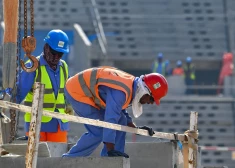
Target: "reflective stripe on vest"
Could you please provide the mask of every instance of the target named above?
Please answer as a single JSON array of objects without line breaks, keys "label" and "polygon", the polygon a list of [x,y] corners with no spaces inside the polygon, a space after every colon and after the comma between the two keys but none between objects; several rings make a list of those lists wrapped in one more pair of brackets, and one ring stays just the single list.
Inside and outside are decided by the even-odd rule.
[{"label": "reflective stripe on vest", "polygon": [[[43,108],[54,108],[54,103],[43,103]],[[65,108],[65,104],[56,104],[55,108]],[[25,100],[24,105],[28,106],[32,106],[32,102],[28,102],[26,101]]]},{"label": "reflective stripe on vest", "polygon": [[[58,94],[56,99],[53,91],[51,82],[45,66],[38,66],[41,67],[36,70],[36,75],[35,82],[40,82],[44,84],[45,84],[44,99],[43,105],[43,109],[53,112],[54,112],[55,108],[59,110],[59,113],[64,114],[65,112],[65,106],[64,93],[64,89],[65,83],[68,78],[68,68],[66,63],[62,60],[61,59],[62,65],[61,67],[60,65],[60,87],[58,90]],[[24,104],[28,106],[32,106],[33,94],[33,89],[31,89],[29,93],[28,93],[24,102]],[[45,122],[49,122],[52,118],[53,117],[42,116],[42,122],[47,123]],[[30,122],[31,118],[30,113],[26,113],[25,116],[25,120],[26,122]],[[62,120],[62,122],[67,122],[67,120]]]}]

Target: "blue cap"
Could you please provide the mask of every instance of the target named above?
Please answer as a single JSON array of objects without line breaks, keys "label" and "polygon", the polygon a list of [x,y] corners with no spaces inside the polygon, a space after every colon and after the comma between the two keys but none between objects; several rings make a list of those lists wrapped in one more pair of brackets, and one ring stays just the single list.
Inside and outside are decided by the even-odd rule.
[{"label": "blue cap", "polygon": [[177,66],[181,66],[182,65],[182,61],[178,60],[176,63]]},{"label": "blue cap", "polygon": [[191,57],[187,57],[186,60],[187,63],[190,63],[192,61]]},{"label": "blue cap", "polygon": [[158,53],[158,58],[163,58],[163,53]]},{"label": "blue cap", "polygon": [[45,42],[48,43],[51,48],[59,52],[68,53],[69,51],[69,44],[68,46],[69,39],[66,33],[61,30],[57,29],[53,30],[51,30],[44,39]]}]

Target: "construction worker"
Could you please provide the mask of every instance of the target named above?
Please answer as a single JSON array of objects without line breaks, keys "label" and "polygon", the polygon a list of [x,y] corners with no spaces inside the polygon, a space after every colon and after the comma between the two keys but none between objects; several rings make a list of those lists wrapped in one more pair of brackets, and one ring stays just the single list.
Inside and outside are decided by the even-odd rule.
[{"label": "construction worker", "polygon": [[[93,68],[87,69],[73,76],[66,82],[65,91],[65,96],[72,106],[74,110],[79,116],[121,125],[137,128],[137,126],[133,123],[132,119],[127,112],[126,108],[132,105],[133,114],[137,119],[142,113],[142,104],[152,104],[155,102],[158,106],[160,103],[160,99],[166,95],[168,90],[168,83],[163,75],[156,73],[147,74],[139,77],[135,77],[125,72],[112,67],[99,67],[97,68]],[[87,132],[81,136],[77,143],[67,153],[63,154],[63,157],[77,157],[88,156],[98,147],[101,142],[103,142],[104,146],[101,152],[101,156],[122,156],[128,158],[129,156],[124,152],[125,142],[125,132],[84,124]],[[147,126],[138,127],[138,128],[147,130],[151,137],[154,133],[153,129]]]},{"label": "construction worker", "polygon": [[[66,33],[61,30],[51,30],[44,39],[45,43],[43,50],[40,56],[36,57],[39,61],[39,65],[38,69],[34,72],[30,72],[22,71],[20,75],[20,80],[18,83],[18,96],[17,100],[20,104],[24,99],[24,105],[32,106],[33,96],[33,86],[34,82],[40,82],[45,85],[43,108],[44,110],[48,110],[52,112],[63,114],[67,113],[71,115],[73,111],[71,106],[65,104],[64,89],[65,84],[68,78],[68,67],[65,61],[61,59],[63,55],[69,53],[69,44],[68,46],[69,39]],[[67,143],[67,132],[69,129],[69,124],[67,120],[62,120],[46,116],[42,116],[41,123],[40,141],[61,142]],[[24,117],[25,122],[26,136],[28,136],[29,129],[31,117],[30,113],[26,113]],[[31,62],[26,62],[26,67],[31,67]]]},{"label": "construction worker", "polygon": [[[195,67],[193,63],[192,64],[192,59],[191,57],[187,57],[186,60],[186,65],[184,67],[185,83],[187,86],[191,86],[195,84],[195,78],[196,80],[195,73]],[[192,94],[193,92],[191,88],[187,88],[186,90],[186,94]]]},{"label": "construction worker", "polygon": [[[219,77],[218,84],[219,86],[223,86],[225,77],[230,76],[234,75],[233,74],[234,69],[233,58],[233,53],[224,53],[223,55],[223,59],[222,68],[221,68]],[[218,88],[217,93],[218,94],[220,94],[221,90],[221,88]]]},{"label": "construction worker", "polygon": [[184,70],[182,66],[182,61],[178,60],[176,63],[176,68],[174,68],[173,73],[173,75],[178,76],[183,76],[184,74]]},{"label": "construction worker", "polygon": [[157,56],[156,60],[153,62],[152,67],[152,72],[155,73],[159,73],[164,75],[165,73],[165,63],[163,61],[163,53],[159,53]]}]

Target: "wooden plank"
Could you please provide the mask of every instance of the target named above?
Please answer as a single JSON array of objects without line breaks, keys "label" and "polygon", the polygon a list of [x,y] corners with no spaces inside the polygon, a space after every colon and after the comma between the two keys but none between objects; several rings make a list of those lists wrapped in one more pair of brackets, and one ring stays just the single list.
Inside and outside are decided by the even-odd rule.
[{"label": "wooden plank", "polygon": [[[63,119],[79,123],[87,124],[97,126],[126,132],[133,133],[145,136],[149,136],[148,132],[147,130],[139,129],[121,125],[109,123],[107,122],[97,120],[81,117],[68,115],[66,114],[53,113],[47,110],[43,110],[43,112],[42,112],[44,116],[47,116],[60,119]],[[25,113],[31,111],[31,107],[23,105],[13,103],[5,101],[0,100],[0,107],[6,108],[10,108],[18,110]],[[151,137],[167,139],[171,140],[175,140],[175,135],[172,133],[159,132],[155,131],[155,134]],[[177,134],[178,140],[183,141],[185,140],[185,138],[184,134]]]},{"label": "wooden plank", "polygon": [[38,146],[40,137],[41,119],[42,115],[41,111],[43,110],[43,105],[44,91],[45,85],[38,82],[37,81],[34,85],[34,93],[32,106],[31,111],[31,118],[29,131],[28,146],[26,155],[25,159],[26,158],[25,162],[26,168],[36,168],[37,162],[38,150]]},{"label": "wooden plank", "polygon": [[[197,144],[193,138],[191,138],[192,143],[196,145],[196,150],[194,150],[191,148],[189,148],[189,153],[188,160],[192,160],[192,162],[189,162],[189,168],[196,168],[197,166],[197,156],[198,148]],[[198,129],[198,114],[197,112],[193,112],[192,110],[190,117],[190,128],[188,128],[192,131],[197,131]]]}]

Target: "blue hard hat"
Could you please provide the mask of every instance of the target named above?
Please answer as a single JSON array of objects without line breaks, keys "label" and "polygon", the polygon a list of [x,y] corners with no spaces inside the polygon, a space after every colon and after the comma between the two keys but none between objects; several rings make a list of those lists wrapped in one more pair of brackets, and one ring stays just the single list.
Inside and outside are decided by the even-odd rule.
[{"label": "blue hard hat", "polygon": [[165,65],[169,65],[170,63],[169,59],[168,61],[167,59],[165,62]]},{"label": "blue hard hat", "polygon": [[187,63],[190,63],[192,61],[191,57],[187,57],[186,60]]},{"label": "blue hard hat", "polygon": [[45,42],[49,44],[50,47],[54,50],[59,51],[57,52],[67,53],[69,52],[69,48],[68,43],[69,39],[66,33],[61,30],[57,29],[53,30],[51,30],[44,39]]},{"label": "blue hard hat", "polygon": [[163,53],[158,53],[158,57],[157,55],[158,58],[163,58]]},{"label": "blue hard hat", "polygon": [[181,66],[182,65],[182,61],[178,60],[176,63],[177,66]]}]

